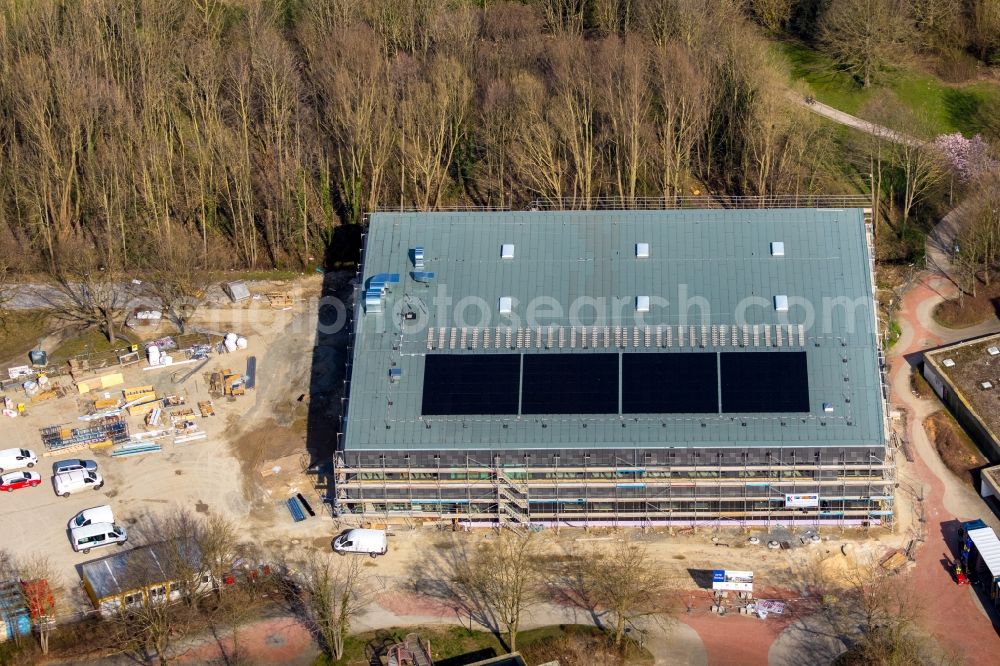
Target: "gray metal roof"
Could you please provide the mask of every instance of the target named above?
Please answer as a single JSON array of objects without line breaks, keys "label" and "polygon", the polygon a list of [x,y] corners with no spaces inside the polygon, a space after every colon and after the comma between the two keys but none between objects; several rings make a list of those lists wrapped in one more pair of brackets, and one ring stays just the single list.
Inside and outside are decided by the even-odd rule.
[{"label": "gray metal roof", "polygon": [[187,539],[182,539],[169,543],[163,542],[121,551],[112,555],[80,564],[80,576],[89,582],[98,600],[116,596],[152,585],[175,581],[181,570],[189,566],[197,570],[200,555],[196,543]]},{"label": "gray metal roof", "polygon": [[[364,284],[359,286],[355,317],[355,335],[344,446],[348,450],[529,449],[583,446],[595,448],[717,446],[875,446],[885,443],[870,253],[861,209],[725,210],[424,213],[379,213],[371,216],[364,255]],[[803,351],[807,352],[810,413],[686,415],[421,416],[423,370],[426,353],[475,354],[506,352],[506,329],[525,329],[521,352],[546,354],[607,352],[682,353],[713,351]],[[380,315],[364,309],[364,291],[373,277],[387,282]],[[423,271],[435,274],[429,282],[415,281],[412,248],[423,247]],[[637,295],[655,299],[648,313],[636,314]],[[774,296],[788,295],[790,312],[775,312]],[[499,315],[499,299],[513,297],[513,315]],[[582,334],[592,335],[597,325],[598,345],[582,349]],[[649,258],[637,258],[636,244],[649,243]],[[771,255],[771,242],[784,242],[784,256]],[[514,244],[514,258],[501,258],[501,245]],[[623,327],[623,347],[616,347],[614,328]],[[602,347],[605,325],[611,334],[610,348]],[[400,322],[404,311],[416,315],[415,321]],[[532,310],[541,329],[527,325]],[[554,327],[553,344],[547,349],[549,325]],[[608,305],[599,316],[594,308],[603,301]],[[496,348],[496,327],[501,327],[501,345]],[[390,379],[390,367],[402,373]]]}]

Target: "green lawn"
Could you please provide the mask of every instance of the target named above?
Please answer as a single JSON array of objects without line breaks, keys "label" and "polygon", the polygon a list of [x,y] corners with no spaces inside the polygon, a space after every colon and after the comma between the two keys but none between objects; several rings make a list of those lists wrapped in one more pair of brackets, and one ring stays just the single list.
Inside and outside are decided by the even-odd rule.
[{"label": "green lawn", "polygon": [[0,322],[0,362],[4,363],[10,361],[12,365],[28,364],[28,352],[37,345],[39,338],[43,337],[49,329],[51,325],[48,314],[43,311],[15,310],[7,313]]},{"label": "green lawn", "polygon": [[[967,135],[983,132],[996,135],[1000,130],[996,109],[1000,107],[1000,86],[986,82],[980,82],[959,86],[946,85],[934,76],[911,69],[900,69],[886,74],[885,82],[880,84],[893,91],[900,100],[916,112],[926,117],[932,130],[938,134],[960,131]],[[817,100],[857,116],[872,96],[875,88],[863,89],[851,75],[838,69],[834,61],[826,55],[799,42],[784,41],[776,44],[776,52],[787,62],[792,79],[807,82]]]},{"label": "green lawn", "polygon": [[[334,663],[340,666],[368,666],[373,649],[381,651],[404,639],[407,634],[413,633],[430,642],[434,662],[443,666],[460,666],[497,655],[505,654],[506,650],[492,633],[481,631],[471,631],[461,626],[439,625],[438,626],[406,627],[368,632],[348,637],[345,646],[345,655],[339,662],[332,662],[324,656],[317,657],[316,666],[328,666]],[[598,651],[608,650],[605,635],[598,628],[587,625],[558,625],[523,631],[518,634],[518,649],[529,664],[550,660],[560,653],[592,655]],[[649,652],[632,645],[622,657],[621,663],[638,666],[652,665],[653,659]],[[566,666],[574,666],[580,659],[569,659]]]},{"label": "green lawn", "polygon": [[79,334],[60,343],[49,355],[50,359],[64,360],[78,355],[108,352],[118,349],[126,348],[134,341],[120,331],[114,345],[110,344],[105,336],[95,328],[89,328]]}]

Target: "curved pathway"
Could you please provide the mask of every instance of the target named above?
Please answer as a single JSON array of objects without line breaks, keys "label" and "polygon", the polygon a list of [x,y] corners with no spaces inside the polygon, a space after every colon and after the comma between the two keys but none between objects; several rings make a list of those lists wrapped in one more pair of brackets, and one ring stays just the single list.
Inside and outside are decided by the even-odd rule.
[{"label": "curved pathway", "polygon": [[912,288],[905,292],[897,318],[902,330],[902,335],[889,355],[891,396],[908,414],[906,437],[916,454],[914,464],[903,464],[900,469],[901,492],[910,492],[923,497],[924,542],[918,551],[911,585],[918,595],[925,612],[924,626],[950,654],[966,663],[977,663],[974,655],[995,654],[1000,648],[997,631],[973,587],[960,587],[954,584],[945,565],[954,558],[960,521],[981,518],[1000,530],[1000,522],[974,489],[957,478],[944,466],[922,427],[922,420],[941,406],[934,398],[918,398],[910,391],[910,374],[925,349],[1000,329],[1000,323],[995,320],[970,329],[950,330],[938,326],[931,317],[932,308],[944,298],[954,294],[954,284],[926,270]]},{"label": "curved pathway", "polygon": [[799,93],[790,90],[786,92],[790,99],[798,105],[812,112],[822,116],[839,124],[844,125],[865,133],[897,143],[918,146],[924,143],[915,137],[893,130],[842,111],[816,100],[809,102]]}]

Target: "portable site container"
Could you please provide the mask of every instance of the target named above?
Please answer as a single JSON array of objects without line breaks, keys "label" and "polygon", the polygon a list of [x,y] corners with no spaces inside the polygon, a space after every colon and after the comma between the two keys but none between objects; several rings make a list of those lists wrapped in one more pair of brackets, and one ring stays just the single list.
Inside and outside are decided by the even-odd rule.
[{"label": "portable site container", "polygon": [[960,558],[963,562],[970,577],[978,580],[989,593],[990,598],[994,605],[999,605],[1000,595],[1000,541],[992,528],[988,527],[982,520],[978,520],[963,522],[960,534]]}]

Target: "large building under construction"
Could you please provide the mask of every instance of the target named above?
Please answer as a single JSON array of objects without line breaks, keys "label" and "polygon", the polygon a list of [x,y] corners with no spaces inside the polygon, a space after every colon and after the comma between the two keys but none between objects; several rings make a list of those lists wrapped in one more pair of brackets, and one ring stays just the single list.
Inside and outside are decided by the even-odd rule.
[{"label": "large building under construction", "polygon": [[741,210],[567,211],[417,213],[381,213],[370,216],[356,296],[345,412],[335,462],[334,506],[339,517],[381,521],[447,520],[475,526],[744,525],[791,523],[854,525],[890,523],[893,511],[893,465],[887,439],[882,361],[875,308],[870,227],[863,208]]}]

